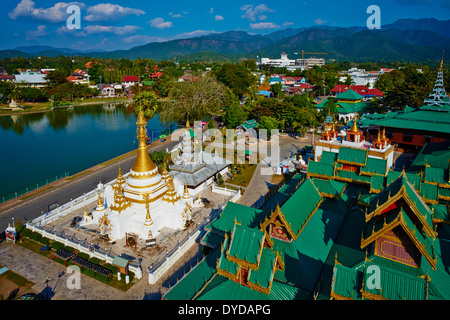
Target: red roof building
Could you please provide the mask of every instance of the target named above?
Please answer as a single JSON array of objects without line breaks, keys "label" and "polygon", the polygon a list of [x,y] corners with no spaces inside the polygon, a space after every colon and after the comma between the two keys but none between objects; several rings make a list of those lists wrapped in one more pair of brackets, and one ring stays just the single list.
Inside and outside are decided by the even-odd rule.
[{"label": "red roof building", "polygon": [[345,85],[337,84],[330,92],[336,95],[337,95],[346,91],[350,89],[356,92],[362,96],[365,97],[380,97],[384,96],[384,93],[378,89],[374,88],[375,89],[368,89],[366,86],[360,85],[349,86]]}]

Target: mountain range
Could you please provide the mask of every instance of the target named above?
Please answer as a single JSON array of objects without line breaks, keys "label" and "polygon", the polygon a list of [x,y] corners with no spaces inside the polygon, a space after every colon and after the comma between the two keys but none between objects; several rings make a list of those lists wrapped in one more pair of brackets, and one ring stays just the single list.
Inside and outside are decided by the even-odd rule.
[{"label": "mountain range", "polygon": [[382,26],[379,30],[369,30],[365,27],[349,27],[345,28],[328,26],[296,28],[288,28],[265,35],[251,34],[244,31],[231,31],[220,33],[214,33],[199,37],[173,40],[164,42],[153,42],[126,50],[82,52],[64,48],[54,48],[47,46],[34,46],[20,47],[9,50],[0,50],[0,58],[19,56],[27,57],[34,56],[48,56],[53,57],[58,55],[73,56],[85,56],[99,58],[121,58],[136,59],[140,57],[156,60],[177,59],[203,57],[216,57],[234,60],[243,57],[251,58],[264,57],[278,58],[284,50],[290,58],[300,58],[301,51],[328,53],[324,58],[342,61],[393,61],[416,62],[439,61],[444,51],[444,59],[448,61],[450,57],[450,20],[441,21],[433,18],[428,19],[401,19],[391,24]]}]

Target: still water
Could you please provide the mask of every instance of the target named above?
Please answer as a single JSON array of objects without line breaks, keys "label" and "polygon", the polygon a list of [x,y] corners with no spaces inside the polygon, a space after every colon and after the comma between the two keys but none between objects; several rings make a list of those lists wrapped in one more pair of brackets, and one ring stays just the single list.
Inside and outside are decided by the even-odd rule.
[{"label": "still water", "polygon": [[[72,175],[98,164],[137,148],[138,144],[136,136],[136,116],[133,110],[133,104],[113,103],[96,105],[78,106],[72,109],[58,109],[51,112],[0,117],[0,166],[1,170],[0,187],[0,196],[7,196],[25,188],[68,173]],[[167,134],[173,127],[165,127],[156,116],[148,122],[148,137],[156,139],[162,134]]]}]

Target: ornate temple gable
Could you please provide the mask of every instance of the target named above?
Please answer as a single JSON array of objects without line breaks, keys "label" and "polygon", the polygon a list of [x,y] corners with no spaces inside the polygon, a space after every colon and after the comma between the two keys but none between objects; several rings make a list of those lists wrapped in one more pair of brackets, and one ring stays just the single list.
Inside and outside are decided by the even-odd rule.
[{"label": "ornate temple gable", "polygon": [[278,205],[275,210],[271,213],[270,217],[265,219],[260,226],[260,230],[269,233],[269,235],[284,241],[295,241],[300,234],[307,223],[319,207],[323,200],[322,196],[311,180],[312,179],[305,179],[295,192],[284,204],[281,208]]},{"label": "ornate temple gable", "polygon": [[370,221],[373,217],[385,214],[387,212],[396,207],[403,207],[408,214],[419,230],[423,230],[428,237],[436,238],[437,233],[433,230],[432,215],[431,211],[417,192],[412,186],[404,174],[402,174],[397,180],[392,183],[385,189],[379,193],[377,197],[373,199],[366,213],[366,222]]},{"label": "ornate temple gable", "polygon": [[[412,243],[422,256],[424,256],[433,268],[436,269],[436,259],[432,242],[435,239],[430,239],[419,230],[402,207],[398,207],[386,213],[382,216],[376,216],[366,223],[365,229],[363,230],[361,238],[361,248],[363,249],[373,242],[377,242],[375,247],[380,256],[399,262],[415,266],[418,266],[418,259],[414,252],[407,254],[407,249],[413,247],[408,244]],[[383,252],[383,243],[390,241],[391,246],[387,244]],[[402,240],[402,234],[406,235],[409,241]],[[413,261],[408,262],[406,258]],[[393,247],[395,245],[397,249]]]},{"label": "ornate temple gable", "polygon": [[264,293],[269,295],[274,276],[277,270],[284,270],[284,264],[278,251],[275,252],[264,246],[266,233],[259,230],[250,228],[236,224],[231,236],[225,235],[225,239],[221,248],[221,254],[216,263],[216,268],[219,274],[250,288]]},{"label": "ornate temple gable", "polygon": [[275,210],[276,211],[272,211],[270,216],[263,221],[260,226],[260,230],[264,231],[269,237],[269,239],[272,238],[287,242],[291,242],[294,238],[295,241],[296,236],[293,232],[290,226],[285,217],[281,211],[281,210],[278,204]]}]

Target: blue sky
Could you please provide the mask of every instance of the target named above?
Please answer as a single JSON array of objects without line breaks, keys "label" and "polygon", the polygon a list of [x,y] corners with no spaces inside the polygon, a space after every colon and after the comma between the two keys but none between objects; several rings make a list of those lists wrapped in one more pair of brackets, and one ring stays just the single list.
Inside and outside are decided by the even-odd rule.
[{"label": "blue sky", "polygon": [[[189,1],[183,0],[158,1],[150,0],[114,0],[60,1],[38,0],[9,0],[0,2],[0,34],[1,40],[0,49],[8,49],[20,46],[39,45],[47,45],[82,50],[106,50],[127,49],[134,46],[156,41],[164,41],[232,30],[242,30],[250,33],[265,34],[287,28],[295,28],[325,25],[345,27],[352,26],[365,26],[369,16],[366,12],[368,6],[375,5],[380,7],[382,25],[406,18],[435,18],[439,20],[450,20],[450,0],[378,0],[374,1],[360,0],[339,1],[323,0],[245,1],[228,0],[224,1],[193,0]],[[77,5],[80,9],[81,29],[69,30],[67,26],[67,18],[71,15],[66,12],[68,5]]]}]

